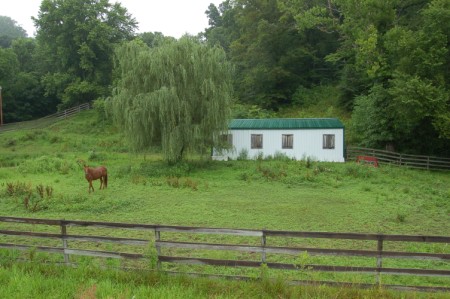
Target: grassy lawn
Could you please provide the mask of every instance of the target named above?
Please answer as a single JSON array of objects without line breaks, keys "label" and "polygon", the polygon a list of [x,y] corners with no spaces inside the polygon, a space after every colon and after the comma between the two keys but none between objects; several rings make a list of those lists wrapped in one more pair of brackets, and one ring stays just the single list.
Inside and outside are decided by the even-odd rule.
[{"label": "grassy lawn", "polygon": [[[5,216],[156,224],[257,229],[400,234],[450,235],[450,176],[448,172],[434,172],[405,169],[386,165],[376,168],[349,163],[322,163],[311,161],[274,160],[217,162],[199,157],[189,157],[187,161],[173,166],[166,166],[156,150],[143,154],[130,153],[125,138],[113,126],[97,120],[95,111],[87,111],[66,121],[62,121],[42,130],[10,132],[0,134],[0,214]],[[92,166],[105,165],[108,169],[108,189],[99,190],[100,181],[94,181],[95,192],[89,194],[83,171],[77,162],[80,158]],[[423,246],[422,251],[449,253],[448,245]],[[46,190],[42,199],[36,187]],[[32,196],[25,196],[31,190]]]}]

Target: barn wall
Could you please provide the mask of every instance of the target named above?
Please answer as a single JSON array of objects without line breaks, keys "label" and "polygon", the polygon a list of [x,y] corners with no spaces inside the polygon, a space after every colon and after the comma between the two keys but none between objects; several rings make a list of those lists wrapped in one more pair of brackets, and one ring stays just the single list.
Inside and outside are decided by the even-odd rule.
[{"label": "barn wall", "polygon": [[[292,158],[299,160],[309,157],[319,161],[344,162],[344,129],[307,129],[303,130],[299,129],[297,130],[230,130],[229,133],[233,135],[233,145],[234,149],[225,153],[220,154],[216,153],[213,155],[218,156],[228,157],[235,160],[243,149],[248,149],[248,158],[254,159],[262,152],[264,157],[278,153],[283,153]],[[251,134],[263,134],[263,149],[251,149]],[[335,134],[335,149],[323,149],[323,134]],[[282,149],[282,134],[294,134],[293,149]]]}]

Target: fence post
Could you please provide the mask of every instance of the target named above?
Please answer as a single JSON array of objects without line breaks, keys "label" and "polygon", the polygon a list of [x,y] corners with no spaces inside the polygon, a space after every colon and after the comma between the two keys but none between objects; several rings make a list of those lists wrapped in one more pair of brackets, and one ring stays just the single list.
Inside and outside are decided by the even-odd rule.
[{"label": "fence post", "polygon": [[265,229],[263,229],[262,232],[261,242],[262,250],[262,262],[263,264],[266,263],[266,249],[265,251],[266,244],[266,240]]},{"label": "fence post", "polygon": [[63,218],[60,222],[61,230],[61,235],[64,252],[64,261],[67,265],[69,262],[69,256],[66,252],[66,250],[68,247],[68,242],[66,238],[67,232],[66,224],[64,219]]},{"label": "fence post", "polygon": [[383,236],[379,235],[378,237],[377,246],[378,255],[377,256],[377,271],[376,280],[376,284],[381,285],[381,276],[382,260],[383,242]]},{"label": "fence post", "polygon": [[161,269],[161,263],[159,257],[161,254],[161,248],[158,242],[160,241],[160,232],[157,227],[156,229],[155,227],[155,245],[157,253],[157,270],[160,271]]},{"label": "fence post", "polygon": [[431,169],[430,168],[430,158],[431,157],[427,156],[427,170]]}]

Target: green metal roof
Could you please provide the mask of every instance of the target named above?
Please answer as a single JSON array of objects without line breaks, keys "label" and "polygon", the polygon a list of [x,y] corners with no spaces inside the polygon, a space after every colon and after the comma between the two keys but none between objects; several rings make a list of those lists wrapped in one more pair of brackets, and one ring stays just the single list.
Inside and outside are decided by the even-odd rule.
[{"label": "green metal roof", "polygon": [[329,129],[344,128],[344,126],[338,119],[334,118],[291,118],[277,119],[234,119],[230,121],[229,125],[229,129]]}]

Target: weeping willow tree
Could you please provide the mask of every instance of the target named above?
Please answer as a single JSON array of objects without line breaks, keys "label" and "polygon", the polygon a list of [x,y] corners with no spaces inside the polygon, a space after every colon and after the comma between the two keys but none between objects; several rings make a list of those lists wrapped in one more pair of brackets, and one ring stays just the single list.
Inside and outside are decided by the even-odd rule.
[{"label": "weeping willow tree", "polygon": [[212,48],[201,44],[189,37],[184,37],[177,41],[172,41],[155,48],[150,48],[138,41],[129,42],[118,48],[116,54],[117,59],[116,68],[119,80],[109,103],[109,107],[115,121],[126,134],[135,150],[147,149],[151,146],[161,146],[164,157],[169,163],[180,161],[187,152],[201,152],[210,147],[220,147],[220,132],[227,129],[232,96],[232,67],[226,59],[224,51],[219,48]]}]

